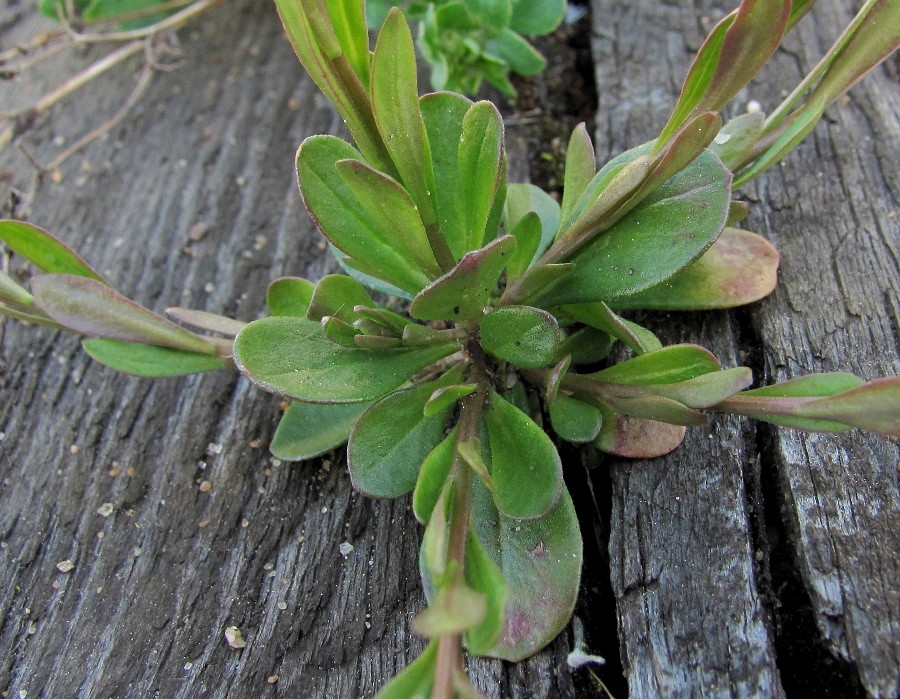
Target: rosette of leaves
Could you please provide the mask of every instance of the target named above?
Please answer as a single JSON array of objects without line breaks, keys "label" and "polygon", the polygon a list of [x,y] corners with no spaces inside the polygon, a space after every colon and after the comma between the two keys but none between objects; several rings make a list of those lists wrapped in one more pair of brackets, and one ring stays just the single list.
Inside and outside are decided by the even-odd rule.
[{"label": "rosette of leaves", "polygon": [[510,71],[522,75],[536,75],[544,69],[547,61],[529,43],[525,37],[543,36],[555,30],[564,18],[566,4],[564,0],[438,0],[431,2],[393,2],[389,0],[369,0],[366,4],[366,17],[370,27],[380,27],[392,6],[401,5],[408,18],[418,20],[418,46],[421,54],[431,67],[430,83],[435,90],[450,90],[469,95],[475,95],[485,80],[509,97],[517,93],[509,79]]},{"label": "rosette of leaves", "polygon": [[[0,240],[46,273],[33,279],[31,291],[0,274],[0,313],[93,335],[84,344],[91,356],[116,369],[149,377],[218,369],[230,360],[257,385],[291,400],[270,448],[281,459],[306,460],[348,442],[347,459],[353,486],[372,497],[412,496],[415,515],[425,526],[419,565],[429,603],[413,626],[430,641],[423,655],[384,689],[384,697],[471,696],[460,650],[516,661],[548,644],[571,616],[580,577],[582,542],[552,433],[559,439],[630,457],[657,457],[679,446],[687,427],[704,424],[710,411],[735,413],[795,428],[829,432],[858,428],[900,437],[900,378],[865,381],[844,372],[809,376],[774,386],[753,388],[750,369],[723,366],[707,349],[690,343],[664,347],[651,331],[623,317],[631,309],[697,310],[734,307],[761,299],[775,286],[779,253],[762,237],[737,227],[747,207],[733,199],[735,181],[746,182],[785,155],[832,102],[898,45],[897,3],[870,1],[814,72],[771,117],[744,114],[723,127],[718,112],[755,74],[810,5],[782,0],[747,0],[717,25],[699,51],[672,116],[659,137],[598,167],[586,128],[577,127],[569,142],[561,203],[533,185],[508,184],[503,122],[494,105],[446,92],[418,96],[413,36],[398,9],[388,15],[372,53],[361,3],[276,0],[288,34],[304,66],[344,119],[356,145],[333,136],[311,136],[298,148],[297,171],[304,202],[348,274],[327,276],[316,283],[290,276],[271,283],[267,300],[269,316],[247,324],[206,313],[170,308],[173,317],[205,332],[196,334],[125,299],[73,252],[46,232],[22,222],[0,222]],[[631,350],[631,357],[609,365],[608,355],[616,342]],[[372,293],[393,293],[394,303]]]}]

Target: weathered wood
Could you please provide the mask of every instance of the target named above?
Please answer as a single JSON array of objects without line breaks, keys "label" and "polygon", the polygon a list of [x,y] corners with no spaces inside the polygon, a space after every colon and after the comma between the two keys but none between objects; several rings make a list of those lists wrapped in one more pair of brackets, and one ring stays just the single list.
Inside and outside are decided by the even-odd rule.
[{"label": "weathered wood", "polygon": [[[622,659],[632,696],[776,696],[819,689],[847,696],[861,690],[876,696],[895,696],[900,670],[900,509],[895,468],[900,458],[897,442],[855,432],[845,436],[809,435],[719,418],[706,429],[694,430],[678,453],[647,463],[612,462],[611,578],[617,604]],[[743,311],[646,317],[647,323],[670,339],[707,343],[727,365],[748,363],[765,383],[816,371],[849,370],[867,378],[898,374],[898,171],[899,146],[897,73],[881,69],[833,109],[814,134],[787,162],[744,190],[755,207],[746,227],[767,235],[783,253],[780,286],[772,297]],[[730,6],[704,2],[694,9],[654,2],[593,1],[598,90],[597,143],[600,159],[652,138],[666,121],[691,57],[711,25]],[[759,98],[765,111],[811,67],[851,16],[844,4],[823,0],[739,101]],[[830,661],[825,648],[843,661]]]},{"label": "weathered wood", "polygon": [[[8,322],[2,328],[0,398],[0,690],[12,697],[202,697],[297,696],[342,699],[369,695],[415,656],[424,643],[409,632],[409,621],[424,605],[416,563],[420,533],[407,499],[376,503],[352,492],[341,453],[319,462],[297,465],[273,463],[265,449],[277,422],[278,402],[226,370],[194,378],[148,381],[121,376],[89,360],[74,336]],[[254,1],[229,3],[184,34],[185,68],[158,76],[144,101],[110,136],[64,164],[60,183],[44,180],[31,203],[31,220],[56,232],[109,275],[123,292],[156,310],[180,304],[252,320],[262,313],[267,282],[282,274],[318,277],[334,268],[301,203],[293,172],[293,153],[303,138],[314,133],[340,133],[341,121],[306,78],[283,36],[272,6]],[[473,662],[474,682],[490,697],[573,697],[572,675],[564,668],[569,634],[564,634],[545,651],[515,667],[488,660]],[[54,135],[81,133],[105,118],[92,108],[101,105],[111,113],[131,88],[132,69],[78,94],[34,133],[35,153],[46,162],[55,154]],[[0,161],[24,188],[29,167],[9,150]],[[4,44],[36,27],[31,10],[6,30]],[[238,625],[248,643],[242,651],[229,650],[222,632]],[[198,222],[209,230],[194,243],[186,234]],[[58,83],[61,65],[48,66],[46,83]],[[67,574],[56,569],[66,559],[75,565]],[[355,547],[346,557],[338,551],[344,541]],[[97,514],[103,503],[112,503],[112,515]]]}]

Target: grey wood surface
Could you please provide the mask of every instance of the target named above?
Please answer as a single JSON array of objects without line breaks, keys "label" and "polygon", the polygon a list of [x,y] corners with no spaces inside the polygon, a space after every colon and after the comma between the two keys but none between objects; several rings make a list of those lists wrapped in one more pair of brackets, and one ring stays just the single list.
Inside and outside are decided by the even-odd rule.
[{"label": "grey wood surface", "polygon": [[[0,346],[0,692],[52,697],[352,697],[369,695],[422,648],[408,624],[423,603],[416,563],[420,531],[405,500],[375,503],[352,492],[341,453],[304,465],[274,464],[264,448],[277,422],[278,403],[229,372],[158,381],[125,378],[89,361],[73,336],[7,323]],[[579,491],[588,550],[608,544],[609,562],[590,560],[579,613],[587,622],[588,639],[621,659],[631,696],[726,696],[893,695],[900,670],[898,444],[862,434],[813,437],[718,417],[667,458],[644,462],[602,460],[590,476],[596,507]],[[60,234],[113,279],[123,292],[158,311],[176,303],[252,320],[260,314],[267,282],[283,273],[318,277],[332,269],[302,206],[293,175],[293,152],[304,136],[341,130],[339,119],[306,79],[267,4],[236,0],[181,34],[186,67],[158,76],[143,103],[107,138],[64,164],[61,182],[44,179],[31,202],[30,220]],[[746,227],[766,235],[783,251],[781,283],[774,296],[749,310],[725,313],[647,315],[642,319],[668,341],[701,341],[729,365],[746,362],[766,382],[821,370],[848,369],[868,378],[898,372],[898,219],[899,92],[895,63],[855,90],[786,164],[746,189],[755,211]],[[724,5],[593,0],[598,87],[597,150],[601,159],[654,136],[667,117],[692,54]],[[540,655],[516,666],[481,660],[472,663],[477,685],[492,697],[570,697],[577,692],[564,658],[572,646],[570,629]],[[768,70],[742,97],[773,106],[772,98],[814,63],[848,13],[837,0],[822,0]],[[113,112],[130,90],[134,70],[110,76],[41,123],[30,142],[42,160]],[[2,46],[38,26],[29,6],[2,0]],[[28,164],[8,150],[0,159],[18,187],[28,189]],[[222,633],[231,624],[242,629],[248,647],[230,651]],[[69,66],[59,61],[37,74],[49,85]],[[616,688],[615,657],[595,673]],[[616,629],[602,627],[606,604],[615,600]],[[199,222],[209,230],[194,243],[186,233]],[[343,541],[356,547],[344,558],[337,549]],[[69,574],[55,568],[64,559],[75,563]],[[108,518],[96,513],[105,502],[114,506]],[[87,62],[97,51],[65,60]]]},{"label": "grey wood surface", "polygon": [[[650,462],[612,462],[611,579],[616,600],[621,657],[633,696],[810,696],[897,695],[900,674],[900,508],[897,476],[898,442],[855,432],[843,436],[809,435],[721,417],[692,432],[678,453]],[[771,297],[748,309],[732,312],[646,316],[647,324],[668,339],[706,343],[727,365],[748,364],[761,382],[784,380],[815,371],[848,370],[867,378],[897,374],[900,224],[898,163],[900,159],[899,96],[896,58],[829,111],[813,135],[784,163],[741,192],[754,208],[746,227],[766,235],[783,253],[779,287]],[[599,105],[596,125],[600,159],[652,138],[666,121],[693,53],[730,4],[593,1],[594,44]],[[823,0],[776,54],[773,64],[738,97],[739,106],[757,98],[766,112],[813,66],[852,15],[844,2]]]}]

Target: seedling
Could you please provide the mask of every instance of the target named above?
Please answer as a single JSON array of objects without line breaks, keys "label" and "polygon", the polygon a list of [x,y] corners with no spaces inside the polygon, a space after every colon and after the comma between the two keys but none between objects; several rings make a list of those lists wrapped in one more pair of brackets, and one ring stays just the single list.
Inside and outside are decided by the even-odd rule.
[{"label": "seedling", "polygon": [[[419,566],[430,605],[415,620],[413,629],[430,640],[423,654],[383,690],[382,697],[474,696],[462,668],[462,645],[471,653],[518,661],[545,646],[571,617],[579,582],[583,545],[557,450],[543,424],[562,439],[626,457],[658,457],[678,447],[687,427],[705,424],[710,412],[734,413],[805,430],[835,432],[858,428],[900,437],[900,378],[865,381],[844,372],[807,376],[779,385],[753,389],[750,369],[724,366],[705,348],[692,344],[663,346],[653,333],[621,315],[632,309],[696,310],[734,307],[766,297],[775,286],[779,253],[762,237],[737,227],[747,207],[733,199],[734,190],[778,162],[817,122],[826,107],[899,45],[900,3],[870,0],[814,72],[770,117],[750,112],[723,125],[719,111],[757,72],[812,3],[786,0],[746,0],[715,27],[694,61],[670,119],[657,139],[622,154],[597,170],[591,139],[582,124],[569,142],[561,204],[533,185],[508,184],[503,123],[494,105],[447,92],[418,96],[412,33],[399,9],[390,12],[370,53],[363,6],[358,1],[275,0],[289,37],[306,69],[345,119],[356,146],[333,136],[311,136],[297,152],[297,172],[305,204],[348,274],[327,276],[318,282],[282,277],[268,288],[268,317],[247,324],[208,313],[170,308],[170,315],[201,332],[190,331],[123,298],[89,265],[50,234],[22,221],[0,223],[0,239],[47,274],[33,278],[30,292],[5,275],[0,278],[1,311],[12,317],[85,333],[88,354],[110,367],[141,376],[170,376],[234,365],[257,385],[292,400],[271,447],[277,457],[302,461],[344,444],[353,486],[372,497],[412,496],[414,514],[425,527]],[[617,341],[631,350],[630,359],[603,365]]]}]

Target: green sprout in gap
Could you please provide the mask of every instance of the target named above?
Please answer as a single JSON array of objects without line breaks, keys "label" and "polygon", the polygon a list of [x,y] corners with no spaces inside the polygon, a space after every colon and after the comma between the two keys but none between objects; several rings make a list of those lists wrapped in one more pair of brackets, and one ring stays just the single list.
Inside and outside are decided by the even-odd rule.
[{"label": "green sprout in gap", "polygon": [[434,90],[450,90],[469,95],[475,95],[485,80],[507,96],[514,96],[516,92],[509,78],[510,71],[523,75],[536,75],[544,69],[547,60],[528,43],[526,38],[546,35],[555,30],[563,20],[566,9],[566,0],[436,0],[432,2],[379,0],[369,0],[364,8],[369,27],[381,27],[392,6],[401,5],[408,19],[419,21],[417,46],[422,56],[431,67],[430,81]]},{"label": "green sprout in gap", "polygon": [[[695,310],[729,308],[759,300],[775,287],[779,253],[761,236],[736,227],[748,212],[733,191],[781,160],[814,127],[826,108],[900,44],[900,1],[870,0],[812,73],[770,116],[749,112],[723,125],[719,110],[753,77],[812,3],[799,0],[747,0],[714,27],[690,69],[680,97],[659,138],[615,157],[597,171],[592,143],[582,124],[569,140],[561,205],[534,185],[508,184],[503,124],[495,106],[446,92],[418,96],[413,38],[400,10],[389,12],[372,53],[361,1],[275,0],[287,32],[303,65],[345,120],[356,145],[326,134],[305,139],[297,154],[297,173],[305,204],[348,274],[327,276],[315,283],[299,278],[278,278],[267,291],[270,316],[250,323],[177,307],[168,313],[195,333],[124,298],[80,257],[48,233],[24,222],[0,222],[0,240],[43,271],[27,289],[0,275],[0,311],[11,317],[88,334],[83,346],[94,359],[138,376],[173,376],[234,365],[254,383],[291,400],[270,448],[279,459],[307,460],[346,442],[353,486],[372,497],[392,498],[411,493],[415,515],[425,527],[419,565],[429,603],[412,627],[429,640],[424,653],[382,691],[382,697],[472,697],[461,651],[516,661],[539,651],[566,625],[575,604],[583,558],[580,532],[555,445],[541,425],[546,421],[559,438],[625,457],[656,457],[679,447],[687,427],[705,424],[709,412],[727,412],[803,430],[837,432],[857,428],[900,437],[900,378],[863,381],[846,372],[812,375],[753,390],[750,369],[724,366],[706,349],[691,343],[664,347],[653,333],[622,316],[632,309]],[[617,341],[631,350],[632,357],[596,371]],[[369,287],[408,301],[403,313],[375,301]]]}]

